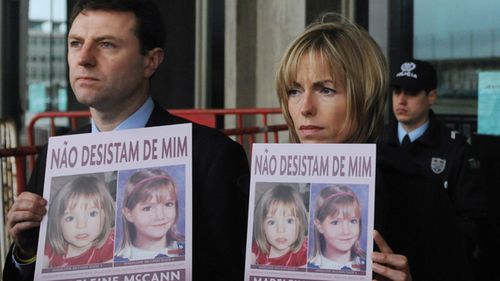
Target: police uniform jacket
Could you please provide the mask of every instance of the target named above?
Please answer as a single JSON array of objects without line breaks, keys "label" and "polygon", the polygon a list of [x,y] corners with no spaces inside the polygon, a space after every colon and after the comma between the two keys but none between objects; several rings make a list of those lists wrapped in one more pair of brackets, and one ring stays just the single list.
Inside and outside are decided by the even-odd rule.
[{"label": "police uniform jacket", "polygon": [[[217,130],[193,123],[192,132],[193,157],[192,161],[193,205],[193,280],[242,280],[244,273],[244,252],[246,232],[248,195],[248,189],[247,180],[249,173],[248,161],[244,150],[239,144],[227,137]],[[187,123],[191,121],[169,114],[157,102],[145,127]],[[27,187],[27,191],[42,195],[45,172],[46,146],[40,155]],[[33,280],[33,271],[28,278],[20,279],[21,275],[12,261],[12,247],[7,257],[3,275],[4,280]],[[88,125],[72,133],[90,133],[90,125]],[[38,241],[38,229],[31,234],[34,241]]]},{"label": "police uniform jacket", "polygon": [[438,120],[432,110],[429,111],[429,126],[423,135],[404,148],[400,146],[397,129],[398,124],[395,118],[385,127],[383,135],[380,142],[395,148],[400,148],[406,151],[411,157],[415,161],[423,168],[439,177],[441,182],[440,186],[447,192],[460,219],[461,228],[465,235],[468,249],[470,251],[476,247],[480,229],[480,225],[483,225],[486,217],[484,208],[485,202],[483,187],[479,182],[479,174],[478,164],[471,154],[471,147],[467,142],[467,138],[455,131],[451,130]]},{"label": "police uniform jacket", "polygon": [[423,280],[428,281],[442,281],[473,280],[469,263],[466,256],[464,240],[454,209],[444,189],[440,188],[440,180],[412,161],[410,155],[392,147],[382,144],[377,144],[377,167],[375,197],[375,227],[382,235],[394,253],[407,256],[413,281]]}]

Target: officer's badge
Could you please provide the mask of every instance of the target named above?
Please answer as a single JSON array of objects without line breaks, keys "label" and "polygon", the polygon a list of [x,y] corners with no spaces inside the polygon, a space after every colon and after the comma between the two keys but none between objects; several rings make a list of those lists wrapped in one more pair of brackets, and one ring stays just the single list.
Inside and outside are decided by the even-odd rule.
[{"label": "officer's badge", "polygon": [[467,162],[468,162],[470,168],[473,169],[479,169],[480,167],[480,162],[474,158],[469,158]]},{"label": "officer's badge", "polygon": [[446,160],[441,158],[433,157],[431,160],[431,170],[436,174],[441,174],[444,170],[446,166]]}]

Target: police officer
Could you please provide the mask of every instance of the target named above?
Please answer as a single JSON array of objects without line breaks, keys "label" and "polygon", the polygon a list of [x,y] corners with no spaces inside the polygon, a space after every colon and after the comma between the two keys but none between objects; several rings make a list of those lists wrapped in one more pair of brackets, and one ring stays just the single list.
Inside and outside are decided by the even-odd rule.
[{"label": "police officer", "polygon": [[475,259],[479,254],[478,245],[482,227],[486,220],[483,187],[478,181],[479,164],[471,155],[471,147],[467,142],[467,138],[455,131],[451,130],[438,120],[431,107],[437,100],[437,76],[434,67],[427,62],[411,59],[401,63],[400,68],[392,77],[391,83],[394,118],[386,126],[380,142],[406,151],[418,164],[441,178],[443,187],[447,192],[457,212],[465,238],[470,257]]}]

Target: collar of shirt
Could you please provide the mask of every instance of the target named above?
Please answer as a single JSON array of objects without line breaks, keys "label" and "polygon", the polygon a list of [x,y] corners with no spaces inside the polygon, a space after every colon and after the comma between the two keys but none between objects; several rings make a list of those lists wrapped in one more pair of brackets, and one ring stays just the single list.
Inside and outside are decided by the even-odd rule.
[{"label": "collar of shirt", "polygon": [[[152,112],[154,107],[154,103],[151,97],[149,97],[142,106],[125,120],[112,130],[115,131],[129,129],[140,128],[144,128]],[[93,119],[91,121],[91,132],[93,133],[100,132],[95,123]]]},{"label": "collar of shirt", "polygon": [[429,125],[429,123],[428,121],[416,129],[408,133],[405,130],[400,122],[398,122],[398,138],[400,143],[402,143],[402,141],[405,135],[408,134],[411,142],[412,142],[420,137],[424,134],[427,129]]}]

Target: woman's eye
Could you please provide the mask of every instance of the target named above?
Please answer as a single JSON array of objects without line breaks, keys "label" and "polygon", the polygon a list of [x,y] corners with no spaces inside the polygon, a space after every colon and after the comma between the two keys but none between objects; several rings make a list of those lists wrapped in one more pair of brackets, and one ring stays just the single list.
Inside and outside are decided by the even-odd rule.
[{"label": "woman's eye", "polygon": [[293,90],[288,90],[287,93],[289,97],[292,96],[296,96],[300,93],[299,90],[295,89],[291,89]]},{"label": "woman's eye", "polygon": [[97,210],[94,210],[90,212],[90,217],[97,217],[99,213]]},{"label": "woman's eye", "polygon": [[73,216],[66,216],[65,218],[64,216],[64,221],[67,222],[71,222],[75,219],[74,218]]},{"label": "woman's eye", "polygon": [[293,224],[295,221],[295,219],[293,218],[288,218],[287,221],[288,224]]},{"label": "woman's eye", "polygon": [[146,206],[142,208],[142,211],[148,212],[152,210],[152,207],[150,206]]},{"label": "woman's eye", "polygon": [[167,207],[174,207],[175,206],[174,202],[168,202],[164,205]]},{"label": "woman's eye", "polygon": [[338,225],[339,223],[339,221],[338,220],[334,220],[330,222],[332,225]]},{"label": "woman's eye", "polygon": [[327,95],[331,95],[337,92],[335,91],[337,90],[335,90],[331,88],[325,87],[321,89],[321,93]]},{"label": "woman's eye", "polygon": [[275,221],[273,220],[268,220],[266,223],[266,224],[271,226],[275,224]]},{"label": "woman's eye", "polygon": [[358,219],[352,219],[350,220],[351,224],[358,224]]}]

